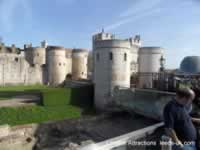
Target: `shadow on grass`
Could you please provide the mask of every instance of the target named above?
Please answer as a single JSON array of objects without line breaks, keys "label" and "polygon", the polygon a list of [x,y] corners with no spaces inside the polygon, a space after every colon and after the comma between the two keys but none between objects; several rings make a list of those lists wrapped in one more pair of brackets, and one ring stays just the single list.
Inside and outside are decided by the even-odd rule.
[{"label": "shadow on grass", "polygon": [[82,115],[95,115],[96,113],[94,106],[94,86],[92,85],[89,85],[80,87],[72,88],[71,87],[70,96],[70,105],[76,106],[82,109]]},{"label": "shadow on grass", "polygon": [[26,90],[28,91],[0,91],[0,99],[10,99],[17,96],[28,95],[35,95],[40,96],[40,92],[39,91],[35,91],[29,90],[31,91]]}]

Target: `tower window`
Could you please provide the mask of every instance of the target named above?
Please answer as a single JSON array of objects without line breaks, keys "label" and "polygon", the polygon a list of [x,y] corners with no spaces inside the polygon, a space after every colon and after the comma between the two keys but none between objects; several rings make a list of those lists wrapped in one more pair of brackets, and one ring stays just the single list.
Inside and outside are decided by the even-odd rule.
[{"label": "tower window", "polygon": [[128,54],[124,53],[124,61],[127,61],[127,55]]},{"label": "tower window", "polygon": [[16,57],[15,60],[17,62],[20,60]]},{"label": "tower window", "polygon": [[109,56],[110,60],[113,60],[113,53],[111,52],[110,51]]},{"label": "tower window", "polygon": [[96,55],[96,60],[99,61],[100,60],[100,56],[98,52]]}]

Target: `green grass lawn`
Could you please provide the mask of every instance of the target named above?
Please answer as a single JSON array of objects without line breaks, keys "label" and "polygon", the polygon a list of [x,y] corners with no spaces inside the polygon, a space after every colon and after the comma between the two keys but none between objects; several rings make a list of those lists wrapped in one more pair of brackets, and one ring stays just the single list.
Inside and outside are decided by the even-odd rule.
[{"label": "green grass lawn", "polygon": [[31,106],[12,108],[0,108],[0,125],[2,124],[17,125],[33,123],[38,123],[46,121],[55,120],[60,120],[70,118],[77,118],[81,117],[81,113],[85,110],[93,113],[92,109],[93,103],[93,92],[91,87],[77,88],[49,88],[51,87],[36,85],[38,86],[25,86],[5,87],[1,87],[0,90],[0,98],[2,98],[1,95],[7,95],[8,97],[12,95],[25,94],[23,93],[30,94],[38,94],[41,96],[42,100],[42,105],[35,106]]},{"label": "green grass lawn", "polygon": [[42,92],[43,100],[43,104],[44,106],[48,106],[52,107],[61,106],[70,105],[71,95],[71,90],[73,89],[65,88],[53,88],[51,89],[45,89],[41,90]]},{"label": "green grass lawn", "polygon": [[45,121],[56,120],[60,120],[70,118],[77,118],[81,117],[81,111],[79,108],[71,106],[56,107],[52,107],[34,106],[25,106],[27,107],[9,108],[1,108],[0,111],[0,124],[19,125],[33,123],[40,123]]},{"label": "green grass lawn", "polygon": [[5,87],[1,86],[0,87],[0,92],[6,91],[19,92],[30,90],[36,90],[49,89],[49,87],[48,86],[40,85],[31,85],[27,86],[21,85],[17,85],[19,86],[3,86]]}]

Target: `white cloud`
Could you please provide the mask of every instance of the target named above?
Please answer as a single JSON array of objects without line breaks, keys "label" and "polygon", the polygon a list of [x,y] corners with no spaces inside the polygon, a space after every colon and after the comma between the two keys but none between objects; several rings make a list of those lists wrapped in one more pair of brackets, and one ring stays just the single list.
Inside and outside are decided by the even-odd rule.
[{"label": "white cloud", "polygon": [[140,0],[138,1],[134,1],[132,5],[128,7],[125,11],[123,11],[119,14],[118,21],[117,21],[114,23],[105,27],[106,30],[113,30],[118,28],[126,24],[131,23],[144,17],[146,17],[160,12],[161,11],[161,7],[159,7],[159,6],[163,0],[153,0],[149,1],[145,0]]},{"label": "white cloud", "polygon": [[[175,8],[179,7],[177,8],[189,7],[194,5],[194,2],[186,0],[177,0],[176,3],[178,3],[177,7],[171,8],[171,7],[166,6],[167,2],[166,4],[164,0],[153,0],[149,1],[145,0],[139,0],[138,2],[136,1],[135,0],[131,7],[130,5],[128,9],[127,7],[127,10],[123,11],[120,13],[118,18],[117,21],[112,24],[105,27],[106,30],[113,30],[118,28],[129,23],[133,23],[135,21],[143,18],[146,17],[152,16],[152,15],[164,12],[168,12],[169,10],[174,11],[174,12],[178,10]],[[169,0],[167,5],[171,4],[170,6],[174,5],[174,0]],[[171,15],[173,16],[168,15],[170,16],[163,16],[163,18],[173,18],[177,16],[175,15],[176,16]]]},{"label": "white cloud", "polygon": [[160,12],[162,10],[159,8],[155,8],[157,9],[154,9],[150,11],[145,12],[135,15],[130,16],[123,19],[119,19],[119,21],[116,21],[118,22],[112,24],[105,27],[105,30],[113,30],[122,26],[123,25],[134,22],[135,21],[144,17],[148,17],[147,16],[155,14]]},{"label": "white cloud", "polygon": [[0,25],[3,29],[4,30],[8,32],[12,31],[14,24],[14,17],[16,17],[18,11],[18,10],[23,11],[23,16],[17,16],[18,17],[23,17],[29,19],[30,19],[31,15],[31,9],[29,4],[29,0],[1,0],[0,3]]},{"label": "white cloud", "polygon": [[121,12],[120,17],[126,17],[134,15],[138,15],[142,14],[147,11],[151,10],[159,5],[163,0],[149,0],[151,1],[147,0],[149,1],[145,0],[141,0],[137,2],[134,1],[132,5],[127,9],[125,11]]}]

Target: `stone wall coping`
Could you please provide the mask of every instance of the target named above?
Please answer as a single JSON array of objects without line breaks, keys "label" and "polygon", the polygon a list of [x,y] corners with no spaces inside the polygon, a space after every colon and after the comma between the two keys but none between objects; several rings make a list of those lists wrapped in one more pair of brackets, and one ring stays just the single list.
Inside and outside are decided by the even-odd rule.
[{"label": "stone wall coping", "polygon": [[144,89],[136,88],[132,88],[138,91],[141,91],[155,93],[164,94],[175,95],[175,93],[173,92],[162,91],[149,89]]},{"label": "stone wall coping", "polygon": [[88,145],[79,149],[80,150],[91,150],[89,149],[94,150],[90,148],[95,148],[95,150],[110,150],[117,147],[127,144],[128,141],[131,140],[136,140],[143,137],[148,134],[152,134],[156,129],[163,126],[165,124],[162,122],[160,123],[158,123],[151,126],[149,126],[145,128],[134,131],[127,134],[110,139],[109,139],[105,141],[94,144]]}]

